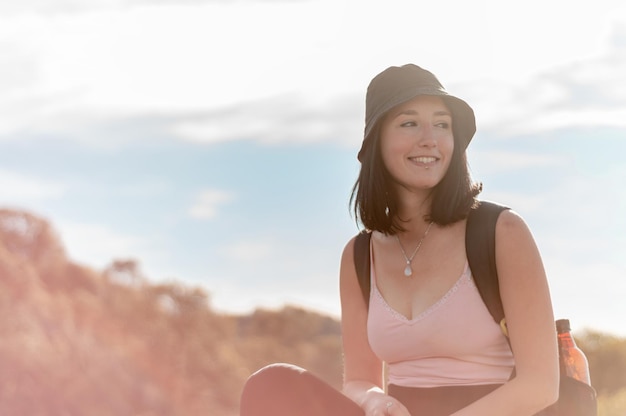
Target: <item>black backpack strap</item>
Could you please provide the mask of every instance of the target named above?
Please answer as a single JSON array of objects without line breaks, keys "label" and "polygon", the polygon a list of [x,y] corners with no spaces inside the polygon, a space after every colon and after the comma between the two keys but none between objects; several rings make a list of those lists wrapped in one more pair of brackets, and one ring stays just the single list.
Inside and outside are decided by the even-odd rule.
[{"label": "black backpack strap", "polygon": [[369,306],[370,287],[371,283],[370,278],[370,247],[371,233],[363,229],[356,237],[354,243],[354,263],[359,283],[366,306]]},{"label": "black backpack strap", "polygon": [[468,216],[466,228],[466,253],[473,278],[483,300],[494,320],[501,325],[506,335],[503,306],[500,296],[495,254],[496,246],[495,234],[497,219],[502,211],[509,208],[492,202],[481,201],[477,207],[471,210]]}]

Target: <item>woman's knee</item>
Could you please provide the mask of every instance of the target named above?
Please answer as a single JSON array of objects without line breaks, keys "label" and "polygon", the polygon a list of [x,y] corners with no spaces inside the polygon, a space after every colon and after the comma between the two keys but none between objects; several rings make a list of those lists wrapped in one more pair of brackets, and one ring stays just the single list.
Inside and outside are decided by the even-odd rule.
[{"label": "woman's knee", "polygon": [[330,385],[303,368],[294,365],[282,363],[278,363],[264,367],[250,376],[245,384],[240,403],[240,416],[316,416],[320,415],[363,416],[363,411],[356,404]]},{"label": "woman's knee", "polygon": [[306,370],[300,367],[291,364],[283,363],[275,363],[265,366],[254,373],[247,379],[246,386],[251,383],[252,385],[261,384],[266,385],[280,383],[291,383],[295,381],[304,374],[306,373]]},{"label": "woman's knee", "polygon": [[255,372],[247,379],[242,392],[240,404],[241,410],[241,415],[246,414],[247,409],[253,408],[259,410],[262,408],[273,407],[284,401],[289,395],[289,390],[297,389],[297,386],[306,370],[294,365],[283,363],[275,363],[262,368]]}]

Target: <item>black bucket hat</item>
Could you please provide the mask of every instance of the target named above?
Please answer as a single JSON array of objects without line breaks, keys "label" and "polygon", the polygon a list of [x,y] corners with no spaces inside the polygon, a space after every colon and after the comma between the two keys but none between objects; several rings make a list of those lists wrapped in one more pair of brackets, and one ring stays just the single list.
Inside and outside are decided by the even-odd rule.
[{"label": "black bucket hat", "polygon": [[372,136],[376,125],[389,110],[420,95],[441,96],[452,114],[453,130],[456,143],[462,144],[464,150],[468,146],[476,130],[474,113],[471,107],[464,101],[447,93],[433,73],[413,64],[408,64],[399,67],[395,66],[389,67],[372,79],[367,89],[364,139],[357,158],[362,162],[364,154],[373,140]]}]

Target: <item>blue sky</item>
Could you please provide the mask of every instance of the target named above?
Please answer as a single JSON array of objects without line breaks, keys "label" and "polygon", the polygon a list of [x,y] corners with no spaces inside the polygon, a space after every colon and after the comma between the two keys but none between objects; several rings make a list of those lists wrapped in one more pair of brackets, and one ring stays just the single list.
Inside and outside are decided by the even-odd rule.
[{"label": "blue sky", "polygon": [[0,3],[0,206],[27,210],[52,222],[72,259],[100,271],[114,259],[135,258],[150,281],[174,280],[206,288],[216,309],[236,313],[293,303],[338,316],[338,264],[342,247],[357,229],[348,207],[349,194],[358,170],[356,155],[362,136],[365,88],[371,77],[387,66],[413,62],[434,71],[450,91],[466,99],[476,110],[478,132],[468,151],[474,177],[484,183],[483,197],[510,205],[529,222],[544,257],[557,316],[570,318],[575,329],[589,327],[626,335],[626,216],[626,76],[626,8],[617,0],[600,0],[585,6],[565,1],[541,2],[535,0],[513,5],[501,2],[449,0],[420,5],[413,1],[374,2],[350,0],[325,1],[109,0],[26,0]]}]

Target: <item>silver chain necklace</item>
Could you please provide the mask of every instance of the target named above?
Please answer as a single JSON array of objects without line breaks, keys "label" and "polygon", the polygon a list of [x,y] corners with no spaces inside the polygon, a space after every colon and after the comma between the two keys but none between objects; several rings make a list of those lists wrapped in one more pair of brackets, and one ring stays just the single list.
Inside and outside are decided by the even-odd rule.
[{"label": "silver chain necklace", "polygon": [[395,236],[398,242],[403,255],[406,261],[406,266],[404,270],[404,275],[409,278],[413,272],[411,265],[412,261],[421,247],[423,242],[430,230],[434,222],[430,222],[430,223],[414,251],[410,257],[407,256],[403,246],[397,233]]}]

